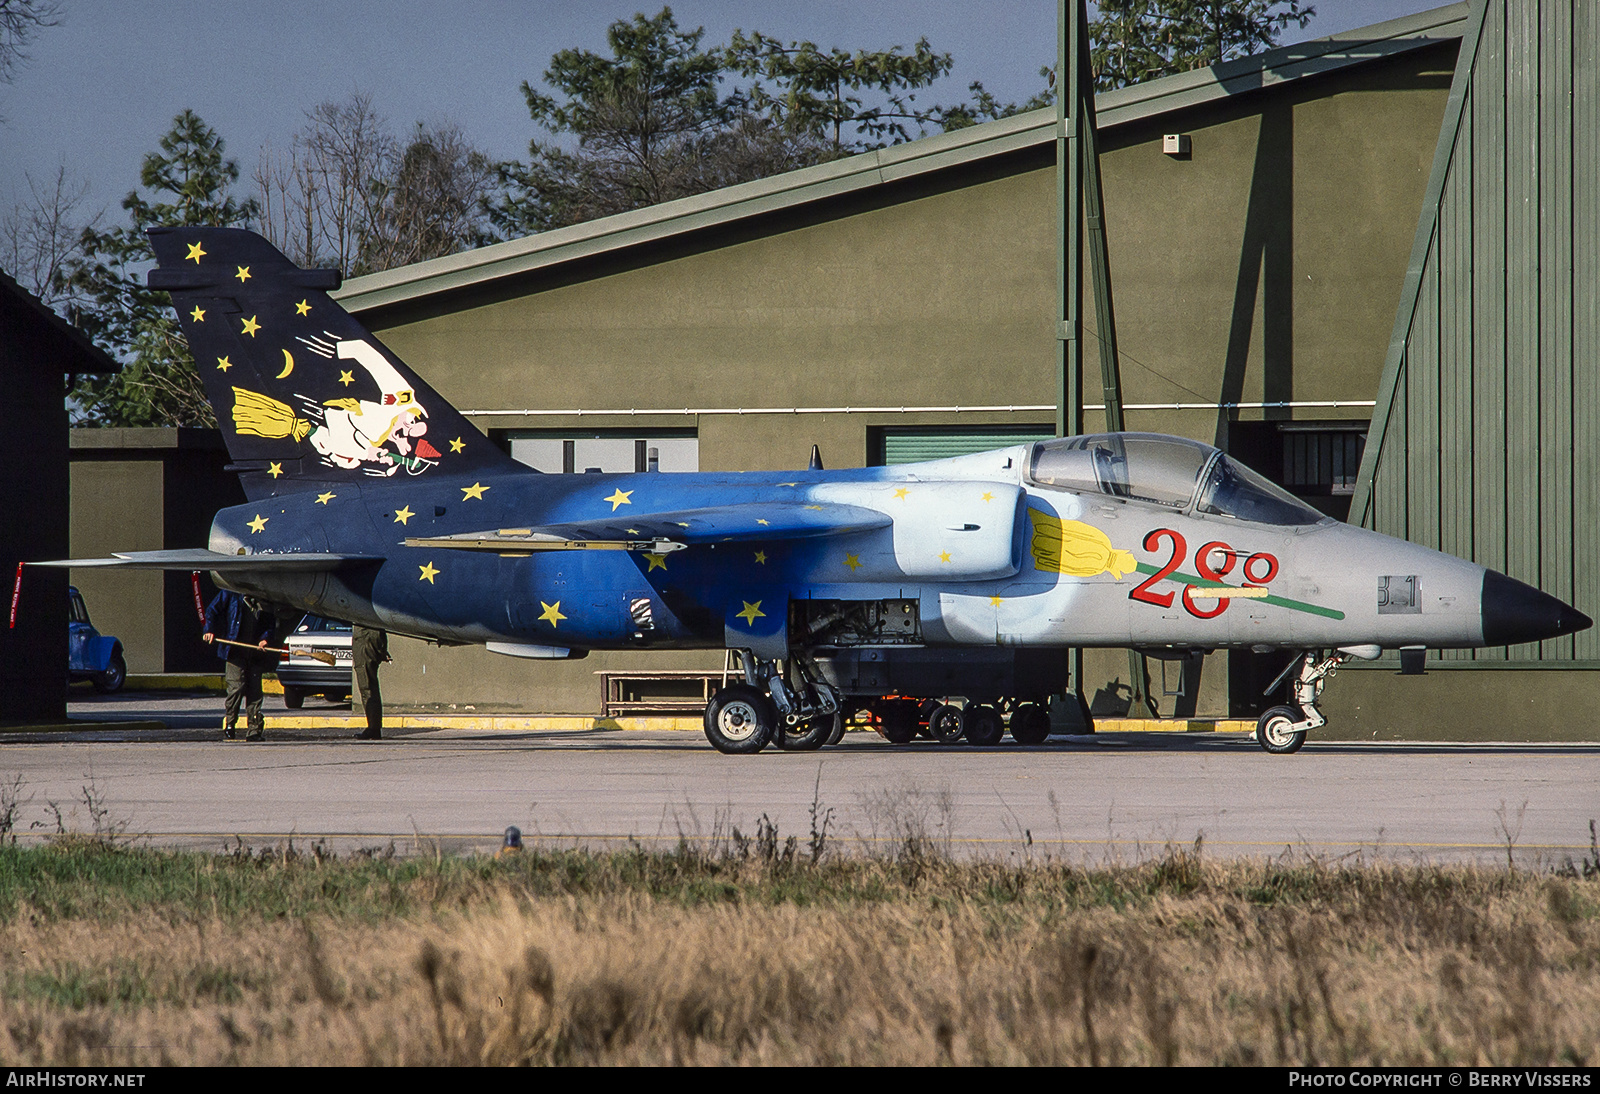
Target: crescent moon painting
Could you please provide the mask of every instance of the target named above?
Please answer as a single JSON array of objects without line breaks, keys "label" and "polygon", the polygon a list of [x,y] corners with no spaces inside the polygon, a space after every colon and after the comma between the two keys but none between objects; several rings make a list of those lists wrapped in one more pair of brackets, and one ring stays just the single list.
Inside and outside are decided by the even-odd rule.
[{"label": "crescent moon painting", "polygon": [[294,367],[295,362],[290,352],[286,349],[283,350],[284,362],[284,368],[276,377],[280,379],[285,378],[290,375]]}]

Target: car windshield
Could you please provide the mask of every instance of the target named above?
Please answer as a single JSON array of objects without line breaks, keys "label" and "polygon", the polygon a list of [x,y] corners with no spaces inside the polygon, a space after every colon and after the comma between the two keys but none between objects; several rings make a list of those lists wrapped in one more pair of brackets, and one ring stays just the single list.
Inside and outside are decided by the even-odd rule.
[{"label": "car windshield", "polygon": [[352,625],[348,623],[307,614],[295,629],[295,634],[324,633],[352,633]]},{"label": "car windshield", "polygon": [[1031,479],[1039,484],[1153,503],[1175,509],[1185,508],[1194,497],[1200,475],[1217,450],[1198,442],[1154,434],[1123,433],[1064,438],[1035,444],[1032,457]]},{"label": "car windshield", "polygon": [[1212,467],[1201,490],[1197,507],[1198,512],[1261,523],[1284,525],[1312,525],[1328,518],[1323,514],[1230,457],[1221,456]]}]

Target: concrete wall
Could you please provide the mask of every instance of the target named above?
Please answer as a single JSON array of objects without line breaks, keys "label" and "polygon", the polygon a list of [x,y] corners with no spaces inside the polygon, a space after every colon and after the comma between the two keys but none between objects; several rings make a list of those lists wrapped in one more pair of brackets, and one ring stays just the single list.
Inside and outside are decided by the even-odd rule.
[{"label": "concrete wall", "polygon": [[[444,300],[434,299],[367,317],[380,337],[461,409],[510,410],[1054,404],[1056,183],[1051,144],[941,174],[530,277]],[[1255,93],[1103,133],[1103,171],[1126,403],[1370,400],[1377,385],[1448,87],[1456,46],[1446,43],[1373,65]],[[870,426],[1049,421],[1037,413],[971,415],[925,414],[479,417],[484,429],[697,427],[702,470],[799,468],[816,442],[830,468],[864,463]],[[598,710],[597,670],[617,666],[721,665],[718,656],[600,655],[569,664],[516,663],[476,650],[444,650],[399,642],[385,695],[416,706],[461,703],[579,713]],[[1290,416],[1284,411],[1131,410],[1127,425],[1226,444],[1229,417]],[[1188,689],[1198,715],[1229,713],[1226,655],[1215,655]],[[1127,655],[1109,650],[1086,655],[1089,693],[1127,694]],[[1192,156],[1178,161],[1160,153],[1160,135],[1173,130],[1192,135]],[[1367,418],[1360,407],[1299,413],[1302,418]],[[1085,428],[1101,428],[1099,412],[1088,412]]]},{"label": "concrete wall", "polygon": [[[71,431],[71,558],[103,557],[117,551],[205,547],[212,518],[218,509],[245,501],[236,476],[223,470],[228,456],[217,431],[192,429],[76,429]],[[72,581],[81,591],[97,631],[122,639],[129,673],[219,671],[215,652],[198,641],[199,627],[190,574],[72,569]],[[201,575],[201,597],[208,600],[216,591],[207,575]]]}]

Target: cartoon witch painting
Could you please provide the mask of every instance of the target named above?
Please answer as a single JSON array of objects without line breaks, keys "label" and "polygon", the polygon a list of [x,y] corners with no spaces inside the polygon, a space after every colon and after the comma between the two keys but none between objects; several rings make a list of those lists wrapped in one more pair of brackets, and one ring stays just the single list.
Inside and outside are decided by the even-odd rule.
[{"label": "cartoon witch painting", "polygon": [[378,400],[343,397],[325,401],[320,407],[308,403],[309,415],[323,419],[319,425],[297,414],[291,406],[262,394],[235,387],[234,420],[238,434],[309,441],[329,464],[348,469],[362,468],[371,475],[391,476],[401,467],[416,475],[435,465],[441,454],[425,439],[427,414],[402,376],[374,347],[364,341],[339,341],[336,346],[338,358],[355,361],[367,371],[378,387]]}]

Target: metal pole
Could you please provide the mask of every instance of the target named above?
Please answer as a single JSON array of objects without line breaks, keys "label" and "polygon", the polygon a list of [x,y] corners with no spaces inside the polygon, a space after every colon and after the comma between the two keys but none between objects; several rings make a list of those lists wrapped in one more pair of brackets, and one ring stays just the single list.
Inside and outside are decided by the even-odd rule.
[{"label": "metal pole", "polygon": [[[1083,160],[1079,150],[1082,107],[1079,37],[1085,24],[1078,17],[1085,0],[1071,0],[1074,11],[1068,16],[1068,0],[1058,0],[1058,51],[1056,71],[1057,124],[1056,145],[1058,212],[1057,252],[1058,313],[1057,348],[1056,436],[1080,434],[1082,427],[1082,251],[1081,236]],[[1071,695],[1079,709],[1087,710],[1083,687],[1083,649],[1074,647],[1068,652]]]}]

